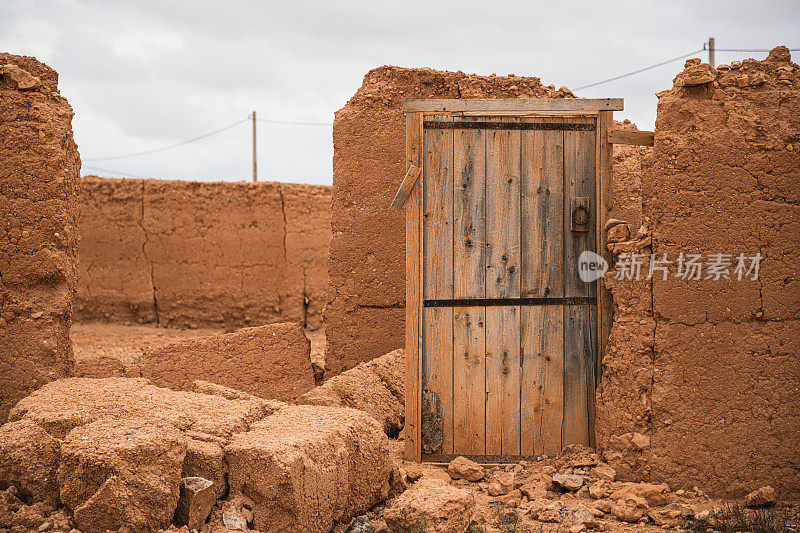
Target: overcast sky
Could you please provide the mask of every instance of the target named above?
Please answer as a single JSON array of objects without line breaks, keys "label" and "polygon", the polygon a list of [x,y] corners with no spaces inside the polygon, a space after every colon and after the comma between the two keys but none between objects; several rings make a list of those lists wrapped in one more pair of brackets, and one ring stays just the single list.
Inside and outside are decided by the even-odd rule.
[{"label": "overcast sky", "polygon": [[[715,37],[717,48],[771,48],[780,44],[800,49],[800,1],[771,1],[570,2],[438,1],[224,1],[44,1],[0,0],[0,50],[35,56],[60,72],[60,90],[76,111],[73,128],[84,163],[83,174],[232,181],[251,178],[251,130],[247,122],[200,141],[151,155],[105,160],[91,160],[159,148],[207,133],[245,118],[254,108],[259,118],[289,121],[329,122],[360,85],[367,70],[385,64],[457,71],[538,76],[543,83],[574,88],[644,67],[700,49],[709,36]],[[258,123],[259,179],[326,184],[331,183],[331,126],[299,126]],[[682,69],[683,60],[636,75],[575,93],[583,97],[624,97],[626,110],[614,116],[633,120],[642,129],[653,129],[657,91],[670,88],[673,76]],[[717,52],[717,63],[750,57],[761,59],[767,54]]]}]

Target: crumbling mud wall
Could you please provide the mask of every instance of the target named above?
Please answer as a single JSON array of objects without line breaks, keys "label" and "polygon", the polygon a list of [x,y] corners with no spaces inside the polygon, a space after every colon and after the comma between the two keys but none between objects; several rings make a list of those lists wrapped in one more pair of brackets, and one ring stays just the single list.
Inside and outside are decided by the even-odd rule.
[{"label": "crumbling mud wall", "polygon": [[82,215],[80,220],[79,277],[75,319],[126,321],[188,327],[212,326],[235,327],[290,320],[314,328],[321,326],[327,283],[327,260],[330,236],[330,187],[269,182],[257,183],[212,183],[84,177],[81,186]]},{"label": "crumbling mud wall", "polygon": [[7,420],[9,411],[17,401],[47,382],[70,375],[73,363],[69,332],[72,300],[75,288],[77,196],[80,162],[71,127],[73,112],[67,101],[58,94],[58,73],[33,58],[0,53],[0,197],[0,422]]},{"label": "crumbling mud wall", "polygon": [[513,98],[574,97],[567,89],[543,86],[538,78],[513,76],[481,76],[452,72],[384,66],[367,72],[362,86],[343,108],[336,113],[333,134],[334,143],[331,253],[329,264],[329,287],[327,307],[325,313],[327,341],[326,362],[330,376],[393,350],[404,346],[405,264],[404,216],[388,207],[405,173],[405,122],[401,109],[403,100],[418,98]]},{"label": "crumbling mud wall", "polygon": [[[625,476],[647,478],[684,488],[696,485],[716,494],[740,496],[761,485],[771,484],[783,499],[800,496],[800,462],[791,444],[800,441],[800,239],[800,75],[786,48],[778,47],[763,61],[747,60],[713,68],[690,59],[671,90],[660,92],[652,168],[642,173],[643,215],[651,233],[653,254],[673,260],[666,279],[659,273],[649,282],[618,284],[614,291],[616,311],[611,345],[605,355],[602,388],[598,408],[598,441],[606,455]],[[709,254],[731,254],[730,279],[706,279],[710,271],[704,270],[699,280],[677,278],[677,260],[680,254],[702,254],[702,264],[708,269]],[[760,255],[760,272],[754,281],[752,272],[740,281],[735,271],[739,253],[749,257]],[[620,249],[649,251],[646,236],[620,245]]]}]

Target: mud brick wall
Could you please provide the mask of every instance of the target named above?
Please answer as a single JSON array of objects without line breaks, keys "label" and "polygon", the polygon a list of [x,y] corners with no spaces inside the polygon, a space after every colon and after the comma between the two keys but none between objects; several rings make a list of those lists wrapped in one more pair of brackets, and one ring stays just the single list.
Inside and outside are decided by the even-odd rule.
[{"label": "mud brick wall", "polygon": [[320,326],[327,288],[327,259],[330,236],[330,187],[269,182],[238,183],[119,179],[84,177],[81,183],[82,214],[80,219],[79,276],[75,319],[147,322],[168,326],[209,326],[238,327],[290,320],[315,329]]},{"label": "mud brick wall", "polygon": [[800,72],[782,46],[772,51],[766,61],[747,60],[713,68],[690,60],[685,70],[676,77],[673,89],[660,93],[652,168],[642,173],[643,213],[651,228],[654,254],[674,259],[681,253],[725,253],[763,256],[758,281],[719,280],[683,281],[674,277],[674,265],[666,282],[657,276],[652,283],[626,282],[614,289],[616,315],[611,344],[604,357],[604,374],[598,414],[598,442],[626,476],[669,482],[674,487],[698,486],[715,494],[737,496],[770,483],[783,499],[800,496],[800,462],[793,443],[800,442],[800,162]]},{"label": "mud brick wall", "polygon": [[330,258],[328,304],[325,312],[327,343],[326,354],[327,374],[332,375],[404,346],[405,288],[405,235],[403,215],[388,207],[405,173],[405,120],[401,110],[403,100],[419,98],[511,98],[574,97],[566,88],[545,87],[535,77],[467,75],[461,72],[444,72],[427,69],[412,69],[384,66],[367,73],[361,87],[345,106],[336,113],[333,134],[334,143],[331,253]]},{"label": "mud brick wall", "polygon": [[72,300],[75,287],[77,196],[80,162],[71,127],[73,112],[67,101],[58,94],[56,72],[33,58],[0,53],[0,423],[7,421],[9,409],[20,399],[47,382],[70,375],[73,364],[69,332]]}]

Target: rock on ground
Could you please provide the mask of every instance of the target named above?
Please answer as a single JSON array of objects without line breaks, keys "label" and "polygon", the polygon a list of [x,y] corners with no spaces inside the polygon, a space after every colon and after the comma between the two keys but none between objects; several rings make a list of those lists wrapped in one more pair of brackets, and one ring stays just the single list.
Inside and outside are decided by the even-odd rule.
[{"label": "rock on ground", "polygon": [[460,455],[448,464],[447,471],[452,479],[464,479],[468,481],[475,482],[482,480],[485,474],[484,468],[480,465]]},{"label": "rock on ground", "polygon": [[229,466],[230,494],[242,493],[254,501],[254,528],[263,531],[329,531],[336,523],[343,523],[385,499],[389,491],[390,466],[388,440],[379,423],[365,413],[345,408],[314,406],[288,406],[266,419],[254,424],[249,432],[236,435],[225,448]]},{"label": "rock on ground", "polygon": [[774,505],[776,501],[776,494],[774,489],[770,486],[764,486],[748,494],[745,498],[745,506],[753,508]]},{"label": "rock on ground", "polygon": [[64,439],[73,428],[104,418],[120,420],[136,419],[174,426],[195,436],[228,437],[235,432],[245,431],[250,423],[260,419],[274,411],[281,405],[263,401],[229,400],[221,397],[166,389],[153,386],[147,379],[113,378],[96,379],[86,378],[66,378],[49,383],[22,400],[11,410],[10,417],[12,421],[23,419],[33,421],[57,439]]},{"label": "rock on ground", "polygon": [[56,473],[59,463],[60,451],[59,442],[34,423],[27,419],[3,425],[0,429],[0,490],[12,486],[16,487],[20,495],[32,501],[41,501],[54,506],[59,503],[59,491],[56,477]]},{"label": "rock on ground", "polygon": [[145,420],[117,420],[103,419],[74,429],[68,434],[61,447],[61,463],[58,470],[58,479],[62,503],[74,512],[74,520],[80,530],[86,532],[113,530],[126,526],[134,530],[149,530],[167,527],[171,521],[178,501],[178,490],[186,449],[186,442],[179,429],[165,425],[157,425]]},{"label": "rock on ground", "polygon": [[330,379],[322,385],[311,390],[295,401],[300,404],[350,407],[366,412],[382,423],[385,431],[391,437],[397,436],[404,426],[404,402],[405,350],[398,349],[383,356],[362,364]]},{"label": "rock on ground", "polygon": [[467,532],[470,527],[476,499],[471,491],[454,487],[439,479],[423,477],[412,487],[390,503],[384,511],[383,515],[391,531],[423,531],[431,533],[450,533]]},{"label": "rock on ground", "polygon": [[314,387],[314,373],[310,359],[310,343],[300,325],[293,323],[282,323],[242,329],[233,333],[180,340],[163,346],[145,350],[140,365],[142,376],[151,379],[155,385],[191,391],[193,381],[202,380],[233,388],[264,398],[283,400],[292,400]]}]

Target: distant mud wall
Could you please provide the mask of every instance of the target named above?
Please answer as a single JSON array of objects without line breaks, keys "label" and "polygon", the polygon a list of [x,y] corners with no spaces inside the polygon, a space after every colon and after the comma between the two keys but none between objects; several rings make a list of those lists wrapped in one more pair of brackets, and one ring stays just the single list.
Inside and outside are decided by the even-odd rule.
[{"label": "distant mud wall", "polygon": [[405,288],[405,235],[403,215],[388,207],[405,173],[405,123],[401,108],[403,100],[418,98],[511,98],[574,97],[566,88],[544,87],[538,78],[512,76],[481,76],[427,69],[411,69],[385,66],[367,72],[362,86],[344,107],[336,113],[333,134],[334,145],[331,254],[329,265],[330,281],[326,319],[327,349],[326,353],[327,375],[332,375],[404,346]]},{"label": "distant mud wall", "polygon": [[71,344],[69,338],[71,308],[75,285],[77,195],[80,161],[71,128],[72,108],[57,92],[58,73],[33,58],[0,53],[0,423],[7,421],[9,410],[16,402],[47,382],[70,375],[73,367]]},{"label": "distant mud wall", "polygon": [[[785,47],[773,49],[766,61],[747,60],[713,68],[692,59],[676,78],[674,89],[660,93],[652,165],[642,173],[642,214],[651,234],[654,257],[674,260],[665,280],[659,272],[650,280],[614,283],[615,315],[611,343],[604,359],[602,387],[598,399],[597,438],[606,456],[625,477],[667,482],[675,488],[697,486],[719,495],[740,496],[762,485],[773,485],[782,499],[800,497],[800,461],[792,443],[800,442],[800,189],[800,74]],[[708,269],[696,281],[677,278],[677,259],[680,254],[703,254],[704,269],[709,264],[708,254],[731,254],[730,279],[707,279]],[[739,280],[735,270],[738,255],[761,256],[758,280]]]},{"label": "distant mud wall", "polygon": [[105,320],[191,327],[209,326],[236,327],[291,320],[314,329],[320,327],[327,288],[327,260],[330,237],[330,187],[269,182],[251,183],[199,182],[99,178],[89,176],[81,180],[82,212],[79,227],[79,279],[75,308],[76,320]]}]

